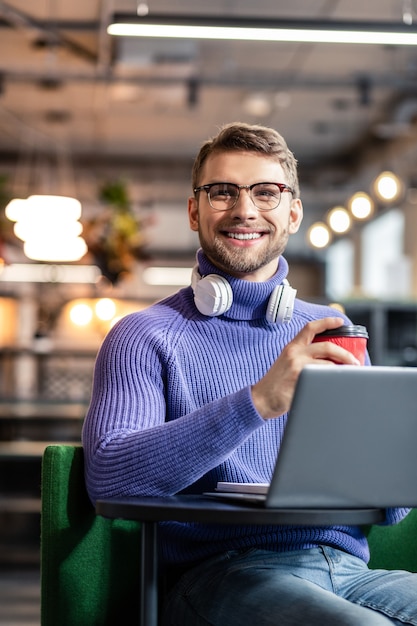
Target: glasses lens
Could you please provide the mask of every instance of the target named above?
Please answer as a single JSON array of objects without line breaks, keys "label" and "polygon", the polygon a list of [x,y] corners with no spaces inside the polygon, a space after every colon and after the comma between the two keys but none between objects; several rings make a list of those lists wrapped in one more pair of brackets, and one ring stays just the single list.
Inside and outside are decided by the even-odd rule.
[{"label": "glasses lens", "polygon": [[255,185],[252,189],[251,193],[253,202],[258,209],[263,210],[270,210],[275,208],[279,205],[281,197],[281,193],[280,189],[276,184],[270,183],[261,183]]},{"label": "glasses lens", "polygon": [[231,183],[221,183],[212,185],[209,191],[209,200],[212,207],[218,210],[226,210],[232,208],[236,204],[239,193],[239,188],[235,185]]}]

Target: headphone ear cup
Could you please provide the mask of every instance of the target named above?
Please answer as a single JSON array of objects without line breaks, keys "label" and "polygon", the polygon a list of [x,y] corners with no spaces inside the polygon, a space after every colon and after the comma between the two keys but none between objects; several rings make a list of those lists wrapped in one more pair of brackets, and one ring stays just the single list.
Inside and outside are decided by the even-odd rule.
[{"label": "headphone ear cup", "polygon": [[297,291],[291,287],[288,283],[277,286],[272,293],[268,303],[266,314],[266,318],[269,323],[287,323],[291,321],[294,307],[295,298]]},{"label": "headphone ear cup", "polygon": [[233,294],[231,286],[225,278],[219,275],[214,274],[210,274],[202,278],[196,280],[193,285],[194,293],[194,299],[197,309],[204,315],[212,317],[221,315],[231,308],[233,300]]},{"label": "headphone ear cup", "polygon": [[[193,267],[191,283],[194,294],[194,302],[199,312],[206,316],[213,317],[221,315],[231,308],[233,301],[233,294],[232,289],[228,281],[223,277],[217,274],[210,274],[203,277],[199,274],[197,265]],[[290,286],[287,280],[284,280],[282,285],[277,286],[273,291],[269,300],[266,313],[266,318],[269,323],[288,323],[292,318],[295,298],[297,291]]]}]

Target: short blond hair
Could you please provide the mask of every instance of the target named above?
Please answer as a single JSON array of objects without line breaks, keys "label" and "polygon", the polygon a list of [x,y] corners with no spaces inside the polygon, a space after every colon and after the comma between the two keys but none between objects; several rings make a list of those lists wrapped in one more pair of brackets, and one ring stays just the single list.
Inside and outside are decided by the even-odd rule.
[{"label": "short blond hair", "polygon": [[199,186],[201,173],[207,158],[215,153],[237,151],[255,152],[268,157],[277,158],[287,177],[287,181],[294,191],[294,198],[298,198],[300,193],[297,169],[297,161],[282,135],[272,128],[259,125],[251,125],[244,123],[236,122],[224,125],[216,136],[208,140],[202,145],[193,165],[192,172],[192,184],[194,189]]}]

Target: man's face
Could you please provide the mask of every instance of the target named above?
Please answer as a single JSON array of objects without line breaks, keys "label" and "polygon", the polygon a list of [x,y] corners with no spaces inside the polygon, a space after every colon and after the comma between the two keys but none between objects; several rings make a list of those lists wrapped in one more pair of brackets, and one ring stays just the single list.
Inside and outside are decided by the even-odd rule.
[{"label": "man's face", "polygon": [[[191,229],[198,232],[201,246],[211,262],[219,268],[233,276],[253,281],[266,281],[276,272],[278,258],[284,251],[290,234],[297,232],[302,219],[302,205],[299,199],[293,199],[291,193],[283,192],[279,206],[273,210],[260,212],[253,203],[247,189],[241,189],[239,198],[235,207],[226,211],[216,211],[210,206],[206,191],[200,191],[195,198],[189,198],[188,209]],[[250,185],[263,182],[271,182],[288,184],[281,165],[277,160],[250,152],[226,152],[212,155],[206,160],[199,183],[201,185],[217,182],[228,182],[240,185]]]}]

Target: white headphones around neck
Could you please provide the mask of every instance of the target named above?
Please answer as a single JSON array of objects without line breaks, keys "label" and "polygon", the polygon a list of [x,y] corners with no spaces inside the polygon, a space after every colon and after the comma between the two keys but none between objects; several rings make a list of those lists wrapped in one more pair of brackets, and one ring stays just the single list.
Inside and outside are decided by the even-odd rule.
[{"label": "white headphones around neck", "polygon": [[[191,284],[194,294],[194,301],[197,308],[203,315],[213,317],[221,315],[231,308],[233,300],[233,294],[231,286],[225,278],[217,274],[210,274],[203,277],[199,274],[198,267],[194,266],[192,273],[192,280]],[[282,284],[277,286],[273,291],[268,302],[266,314],[266,318],[269,323],[286,323],[290,322],[293,313],[296,290],[291,287],[285,278]]]}]

